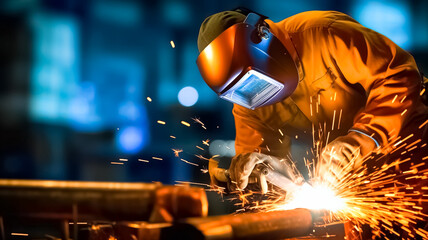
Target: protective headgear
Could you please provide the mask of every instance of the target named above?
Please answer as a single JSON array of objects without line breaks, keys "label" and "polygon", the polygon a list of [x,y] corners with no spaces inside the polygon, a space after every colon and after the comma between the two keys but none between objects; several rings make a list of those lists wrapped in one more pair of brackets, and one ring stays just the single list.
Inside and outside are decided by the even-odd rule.
[{"label": "protective headgear", "polygon": [[222,17],[222,23],[227,29],[222,32],[203,49],[207,37],[199,33],[198,45],[200,53],[196,61],[200,72],[207,85],[222,98],[250,109],[273,104],[286,98],[292,94],[297,86],[299,77],[297,69],[292,57],[281,41],[270,32],[269,27],[264,21],[267,17],[252,12],[248,14],[243,22],[238,22],[230,26],[231,22],[240,20],[242,14],[225,14],[229,11],[209,16],[204,22],[201,28],[201,32],[206,28],[212,28],[216,31],[203,31],[210,33],[209,38],[219,30],[218,26],[210,26],[209,19]]}]

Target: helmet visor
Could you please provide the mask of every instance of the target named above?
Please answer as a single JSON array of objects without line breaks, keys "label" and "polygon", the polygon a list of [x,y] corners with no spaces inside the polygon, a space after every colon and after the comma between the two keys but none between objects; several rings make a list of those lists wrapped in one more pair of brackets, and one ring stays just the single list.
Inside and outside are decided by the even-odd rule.
[{"label": "helmet visor", "polygon": [[258,71],[251,69],[235,84],[229,89],[219,96],[221,98],[245,107],[247,108],[254,109],[261,105],[265,102],[271,99],[283,89],[284,85],[281,83]]}]

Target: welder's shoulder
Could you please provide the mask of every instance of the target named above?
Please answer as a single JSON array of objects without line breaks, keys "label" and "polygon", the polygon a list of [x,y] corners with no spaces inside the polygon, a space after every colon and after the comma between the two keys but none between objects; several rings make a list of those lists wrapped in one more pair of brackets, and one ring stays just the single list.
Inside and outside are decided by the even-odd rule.
[{"label": "welder's shoulder", "polygon": [[306,11],[308,12],[303,12],[292,16],[281,21],[280,24],[283,24],[285,29],[290,33],[304,31],[311,28],[328,27],[333,23],[339,20],[346,21],[357,22],[349,16],[343,13],[336,11]]}]

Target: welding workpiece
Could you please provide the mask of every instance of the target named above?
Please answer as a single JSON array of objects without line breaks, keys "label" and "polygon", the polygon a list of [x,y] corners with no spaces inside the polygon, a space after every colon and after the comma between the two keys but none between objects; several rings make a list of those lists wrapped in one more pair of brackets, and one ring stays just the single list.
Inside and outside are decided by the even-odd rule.
[{"label": "welding workpiece", "polygon": [[205,192],[202,188],[183,186],[165,186],[159,183],[130,183],[108,182],[62,181],[0,179],[0,213],[5,219],[19,217],[30,217],[44,219],[60,219],[71,220],[76,219],[80,221],[101,220],[116,221],[121,220],[132,221],[171,222],[176,219],[190,217],[203,217],[207,215],[208,209],[208,204]]},{"label": "welding workpiece", "polygon": [[[55,232],[62,235],[62,239],[110,239],[106,226],[113,226],[115,221],[143,221],[147,223],[170,223],[178,219],[189,217],[206,217],[208,212],[208,202],[204,189],[186,186],[164,186],[159,183],[129,183],[107,182],[65,181],[23,180],[0,179],[0,239],[7,239],[5,234],[12,231],[16,226],[32,233],[31,238],[40,238],[44,237],[43,233]],[[86,234],[78,224],[83,222],[107,222],[107,224],[91,225]]]},{"label": "welding workpiece", "polygon": [[180,240],[184,239],[203,240],[251,240],[280,239],[303,236],[309,235],[313,229],[313,220],[314,218],[310,210],[305,209],[297,209],[293,210],[267,212],[253,213],[246,213],[235,215],[218,216],[203,218],[190,218],[175,224],[172,227],[164,229],[161,234],[161,239],[173,239]]},{"label": "welding workpiece", "polygon": [[[62,235],[62,239],[116,239],[158,240],[169,239],[203,240],[280,239],[305,236],[317,233],[315,223],[319,213],[305,209],[300,209],[270,212],[248,213],[233,215],[206,217],[208,205],[204,189],[192,187],[165,186],[157,183],[78,182],[70,181],[16,180],[0,180],[0,231],[2,240],[17,226],[30,234],[32,238],[46,238],[44,234],[53,232]],[[320,233],[323,237],[325,233],[332,234],[337,234],[337,230],[329,230],[323,226]]]},{"label": "welding workpiece", "polygon": [[108,239],[108,236],[114,236],[119,240],[168,240],[172,239],[177,240],[240,240],[263,240],[267,239],[272,240],[286,239],[295,240],[299,239],[312,240],[360,240],[359,235],[355,233],[354,226],[348,222],[338,222],[326,224],[319,220],[324,213],[317,211],[310,211],[306,209],[291,210],[271,212],[247,213],[235,215],[216,216],[212,217],[183,219],[172,223],[125,222],[117,222],[109,225],[101,224],[96,224],[84,230],[81,235],[83,239]]},{"label": "welding workpiece", "polygon": [[174,239],[175,240],[276,240],[285,239],[296,240],[300,239],[311,240],[361,240],[360,234],[354,229],[354,225],[348,221],[342,221],[325,224],[321,218],[329,214],[324,211],[314,210],[316,211],[300,208],[299,209],[253,213],[245,213],[234,215],[217,216],[202,218],[191,218],[179,221],[168,227],[162,228],[158,236],[160,240]]}]

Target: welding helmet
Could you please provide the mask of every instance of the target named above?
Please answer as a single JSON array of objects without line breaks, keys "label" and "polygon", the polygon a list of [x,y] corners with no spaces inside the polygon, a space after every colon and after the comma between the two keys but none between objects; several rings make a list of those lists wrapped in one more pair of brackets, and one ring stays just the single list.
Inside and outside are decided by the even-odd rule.
[{"label": "welding helmet", "polygon": [[[210,88],[216,92],[221,98],[245,107],[250,109],[254,109],[263,106],[270,105],[283,100],[292,94],[297,86],[299,77],[297,69],[292,57],[281,41],[270,32],[268,24],[264,21],[267,17],[250,11],[249,13],[243,16],[243,21],[234,24],[230,26],[213,39],[207,46],[201,50],[196,62],[200,72],[204,80]],[[200,47],[198,38],[198,47]]]}]

